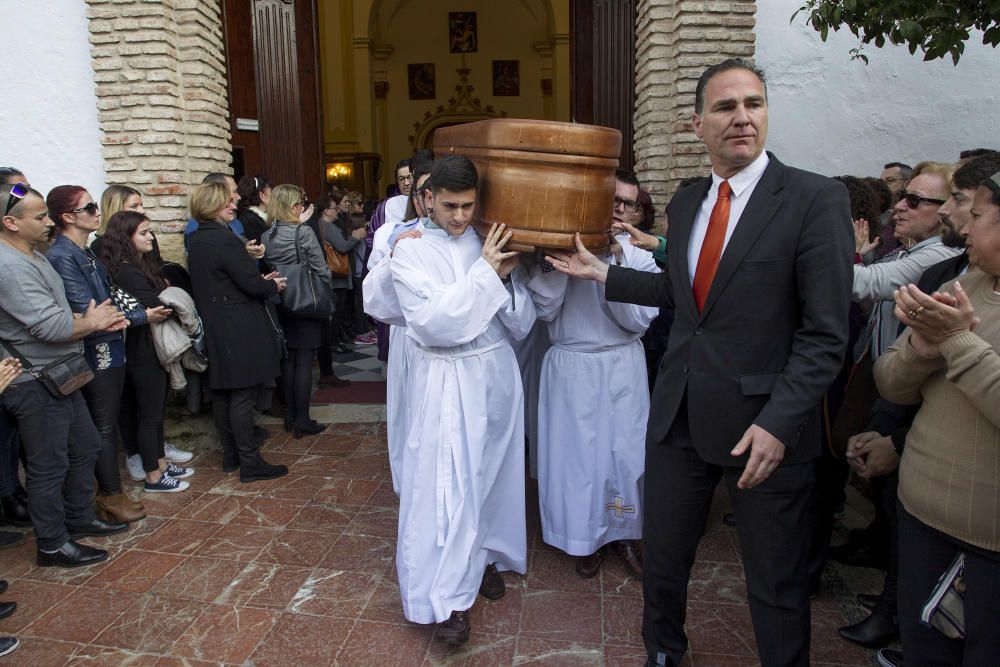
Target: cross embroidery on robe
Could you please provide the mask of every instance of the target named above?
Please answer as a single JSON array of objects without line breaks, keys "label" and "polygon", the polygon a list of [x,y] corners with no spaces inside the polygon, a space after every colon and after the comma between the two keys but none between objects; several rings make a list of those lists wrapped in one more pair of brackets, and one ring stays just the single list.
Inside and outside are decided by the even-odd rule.
[{"label": "cross embroidery on robe", "polygon": [[631,514],[635,513],[635,505],[624,505],[624,499],[620,496],[616,496],[606,505],[605,509],[608,511],[614,511],[617,518],[622,518],[626,513]]}]

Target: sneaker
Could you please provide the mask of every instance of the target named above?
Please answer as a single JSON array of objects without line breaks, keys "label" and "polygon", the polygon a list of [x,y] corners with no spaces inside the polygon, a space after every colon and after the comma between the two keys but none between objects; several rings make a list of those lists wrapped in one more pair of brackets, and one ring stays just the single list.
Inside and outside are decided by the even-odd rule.
[{"label": "sneaker", "polygon": [[170,462],[179,463],[183,463],[191,460],[194,456],[193,452],[180,449],[168,442],[164,442],[164,448],[165,458]]},{"label": "sneaker", "polygon": [[0,657],[4,656],[16,650],[20,645],[20,641],[15,636],[2,636],[0,639]]},{"label": "sneaker", "polygon": [[175,479],[182,480],[191,477],[196,471],[192,468],[179,467],[168,461],[166,470],[163,472],[167,475]]},{"label": "sneaker", "polygon": [[882,667],[904,667],[904,657],[902,651],[888,648],[883,648],[878,651],[877,656],[878,664]]},{"label": "sneaker", "polygon": [[377,343],[377,335],[373,332],[367,332],[367,333],[356,336],[354,340],[355,344],[366,345],[373,345]]},{"label": "sneaker", "polygon": [[167,474],[163,474],[155,484],[148,481],[144,482],[144,491],[152,493],[174,493],[183,491],[189,488],[188,482],[176,479]]},{"label": "sneaker", "polygon": [[145,478],[145,473],[140,454],[136,454],[126,458],[126,465],[129,476],[134,481],[143,481]]}]

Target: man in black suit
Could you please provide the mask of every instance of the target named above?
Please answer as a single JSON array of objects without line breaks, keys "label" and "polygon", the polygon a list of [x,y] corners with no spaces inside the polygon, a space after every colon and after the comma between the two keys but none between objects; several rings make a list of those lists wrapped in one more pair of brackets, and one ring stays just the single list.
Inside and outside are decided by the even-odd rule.
[{"label": "man in black suit", "polygon": [[736,513],[751,612],[761,661],[766,666],[808,666],[810,625],[807,567],[810,493],[820,449],[820,400],[840,368],[846,347],[852,278],[853,239],[847,191],[833,180],[786,166],[763,150],[767,131],[767,100],[763,74],[749,63],[735,58],[705,70],[697,86],[693,129],[709,150],[713,177],[679,190],[668,207],[667,270],[653,275],[606,265],[578,244],[577,254],[557,254],[549,259],[557,269],[575,276],[606,282],[607,300],[676,308],[670,339],[654,389],[647,432],[644,540],[644,638],[651,665],[679,665],[688,645],[684,625],[689,575],[717,482],[724,478]]}]

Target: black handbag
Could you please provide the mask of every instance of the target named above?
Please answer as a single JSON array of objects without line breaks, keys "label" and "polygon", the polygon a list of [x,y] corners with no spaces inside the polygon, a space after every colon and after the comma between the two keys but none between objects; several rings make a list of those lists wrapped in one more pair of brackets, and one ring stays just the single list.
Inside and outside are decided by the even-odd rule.
[{"label": "black handbag", "polygon": [[88,383],[94,378],[94,374],[83,355],[76,353],[72,353],[50,363],[38,370],[9,343],[2,341],[3,345],[11,355],[18,359],[28,374],[38,379],[45,388],[56,398],[65,398]]},{"label": "black handbag", "polygon": [[[272,263],[273,268],[287,279],[286,285],[280,296],[279,306],[289,313],[301,318],[325,318],[331,316],[334,311],[333,295],[331,290],[308,264],[302,262],[300,251],[299,234],[302,230],[301,223],[295,229],[295,263],[278,265]],[[277,232],[277,222],[270,230],[270,240]]]}]

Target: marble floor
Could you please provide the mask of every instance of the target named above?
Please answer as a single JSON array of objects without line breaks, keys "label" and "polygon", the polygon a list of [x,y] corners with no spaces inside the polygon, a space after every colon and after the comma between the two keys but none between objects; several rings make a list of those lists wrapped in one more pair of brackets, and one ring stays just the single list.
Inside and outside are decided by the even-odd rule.
[{"label": "marble floor", "polygon": [[[143,501],[150,516],[122,535],[85,541],[111,551],[110,561],[77,571],[34,566],[34,541],[0,553],[0,576],[11,583],[2,599],[18,601],[18,612],[0,622],[0,634],[17,634],[23,646],[0,663],[40,667],[60,665],[198,666],[211,664],[304,666],[309,665],[476,665],[642,666],[644,659],[640,634],[641,588],[616,557],[610,555],[598,577],[584,581],[575,574],[572,560],[541,542],[536,509],[529,516],[530,561],[527,576],[506,573],[507,594],[495,603],[480,598],[472,613],[472,640],[464,647],[452,650],[434,641],[434,628],[407,623],[402,616],[393,564],[397,513],[386,456],[384,406],[335,406],[317,410],[325,420],[334,422],[324,434],[295,440],[274,425],[264,449],[269,460],[289,465],[292,474],[275,481],[241,484],[236,474],[224,475],[210,437],[201,437],[189,492],[144,496],[132,486],[132,495]],[[692,576],[688,620],[691,648],[687,664],[704,667],[757,664],[734,531],[721,524],[727,498],[719,494]],[[837,638],[836,627],[860,617],[854,593],[877,592],[879,580],[874,571],[831,567],[825,575],[825,591],[813,604],[813,665],[871,665],[871,655]],[[534,487],[529,483],[529,507],[536,505]]]}]

